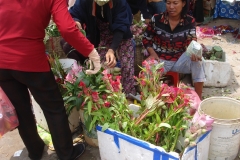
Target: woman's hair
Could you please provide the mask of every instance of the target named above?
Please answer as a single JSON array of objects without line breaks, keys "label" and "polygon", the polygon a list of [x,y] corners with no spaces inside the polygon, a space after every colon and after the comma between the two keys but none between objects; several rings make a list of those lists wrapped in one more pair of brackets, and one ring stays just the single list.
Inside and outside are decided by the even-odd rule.
[{"label": "woman's hair", "polygon": [[187,13],[189,9],[189,0],[182,0],[182,2],[186,2],[186,3],[182,10],[181,14],[182,16],[186,14],[187,14]]},{"label": "woman's hair", "polygon": [[[188,13],[189,8],[189,4],[190,0],[182,0],[182,2],[186,2],[185,6],[182,8],[181,16],[182,16]],[[167,0],[163,0],[166,2],[167,2]]]}]

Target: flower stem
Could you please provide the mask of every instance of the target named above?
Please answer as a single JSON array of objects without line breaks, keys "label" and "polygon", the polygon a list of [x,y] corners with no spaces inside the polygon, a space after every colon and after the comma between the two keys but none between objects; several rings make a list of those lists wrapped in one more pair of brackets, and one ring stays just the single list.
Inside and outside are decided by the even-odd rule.
[{"label": "flower stem", "polygon": [[176,145],[179,135],[179,130],[177,130],[175,138],[173,144],[170,149],[170,151],[174,151]]},{"label": "flower stem", "polygon": [[135,123],[135,125],[138,125],[141,121],[142,120],[144,119],[149,112],[150,110],[149,109],[145,109],[142,114],[138,117]]}]

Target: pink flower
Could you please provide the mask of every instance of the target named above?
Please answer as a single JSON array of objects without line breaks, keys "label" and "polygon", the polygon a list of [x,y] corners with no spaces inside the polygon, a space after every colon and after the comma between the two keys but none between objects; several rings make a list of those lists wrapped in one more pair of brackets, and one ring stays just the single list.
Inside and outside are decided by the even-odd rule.
[{"label": "pink flower", "polygon": [[142,62],[142,66],[148,68],[150,68],[148,61],[146,61],[146,60]]},{"label": "pink flower", "polygon": [[107,99],[107,95],[105,94],[104,94],[101,96],[103,100],[106,100]]},{"label": "pink flower", "polygon": [[106,101],[105,103],[104,101],[104,106],[108,108],[111,106],[111,103]]},{"label": "pink flower", "polygon": [[108,74],[108,70],[106,69],[102,71],[103,76],[104,75],[107,75]]},{"label": "pink flower", "polygon": [[65,79],[65,81],[72,83],[74,82],[74,77],[71,71],[67,74],[67,75]]},{"label": "pink flower", "polygon": [[211,130],[212,128],[212,123],[214,122],[214,118],[213,120],[210,116],[203,114],[200,115],[197,111],[194,116],[192,122],[194,123],[192,124],[197,124],[202,128],[206,128],[207,130]]},{"label": "pink flower", "polygon": [[206,128],[207,130],[211,130],[212,129],[212,125],[214,121],[214,119],[213,119],[209,116],[207,115],[205,118],[206,124]]},{"label": "pink flower", "polygon": [[187,95],[190,101],[190,108],[191,106],[190,110],[190,114],[192,115],[194,114],[197,109],[198,111],[199,104],[200,106],[201,101],[199,97],[195,91],[186,85],[182,83],[180,83],[180,88],[182,88],[185,95]]},{"label": "pink flower", "polygon": [[116,76],[116,81],[120,83],[121,79],[121,76]]},{"label": "pink flower", "polygon": [[142,86],[146,86],[146,81],[145,80],[141,80],[141,84]]},{"label": "pink flower", "polygon": [[87,87],[85,87],[83,88],[83,92],[85,95],[89,95],[89,91]]},{"label": "pink flower", "polygon": [[117,81],[110,81],[114,92],[119,92],[120,91],[120,87],[121,83]]},{"label": "pink flower", "polygon": [[80,72],[82,71],[82,66],[78,65],[76,61],[74,61],[72,68],[73,73],[76,77],[79,73]]},{"label": "pink flower", "polygon": [[93,102],[98,102],[99,99],[98,92],[92,91],[92,96]]},{"label": "pink flower", "polygon": [[82,81],[80,81],[78,86],[80,87],[84,87],[82,88],[86,87],[86,84]]},{"label": "pink flower", "polygon": [[108,74],[109,76],[108,70],[106,68],[103,72],[102,70],[103,78],[101,78],[105,81],[109,79]]}]

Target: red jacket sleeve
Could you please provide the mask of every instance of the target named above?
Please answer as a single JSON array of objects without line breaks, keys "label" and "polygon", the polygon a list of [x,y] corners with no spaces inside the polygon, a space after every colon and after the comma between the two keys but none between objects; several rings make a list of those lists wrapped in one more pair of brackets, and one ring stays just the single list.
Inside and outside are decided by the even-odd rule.
[{"label": "red jacket sleeve", "polygon": [[51,12],[53,17],[53,20],[56,24],[60,32],[62,37],[71,45],[80,53],[84,55],[84,56],[88,56],[90,53],[94,48],[94,47],[89,41],[76,27],[76,25],[69,12],[68,12],[66,0],[54,0],[53,3]]}]

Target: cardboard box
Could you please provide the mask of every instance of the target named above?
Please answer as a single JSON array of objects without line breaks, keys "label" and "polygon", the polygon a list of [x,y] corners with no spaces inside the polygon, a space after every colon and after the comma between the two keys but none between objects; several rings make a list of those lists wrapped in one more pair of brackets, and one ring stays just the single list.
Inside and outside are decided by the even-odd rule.
[{"label": "cardboard box", "polygon": [[[133,137],[117,131],[110,129],[108,129],[103,132],[101,131],[102,127],[101,126],[97,126],[98,141],[101,159],[104,160],[179,160],[179,154],[175,152],[171,152],[169,153],[165,151],[162,147],[154,145],[142,140]],[[182,160],[204,160],[208,159],[208,154],[210,139],[210,133],[212,132],[207,132],[200,137],[197,141],[197,145],[195,147],[187,148],[183,155]]]}]

